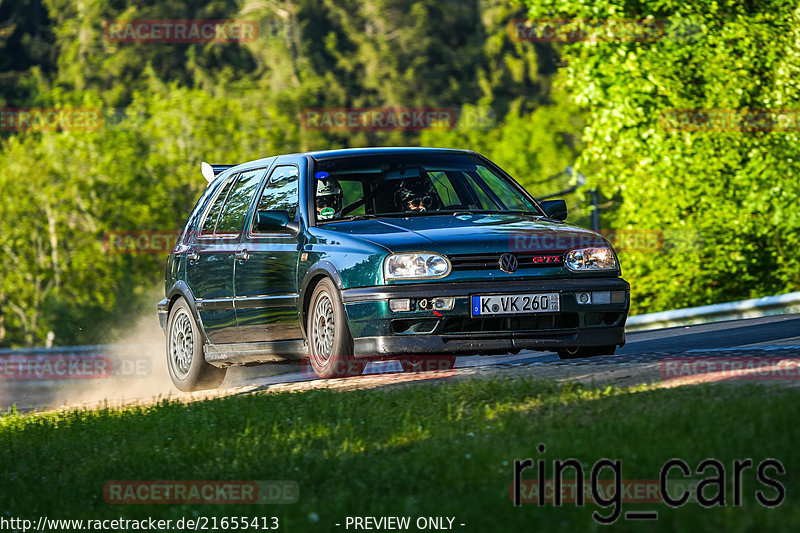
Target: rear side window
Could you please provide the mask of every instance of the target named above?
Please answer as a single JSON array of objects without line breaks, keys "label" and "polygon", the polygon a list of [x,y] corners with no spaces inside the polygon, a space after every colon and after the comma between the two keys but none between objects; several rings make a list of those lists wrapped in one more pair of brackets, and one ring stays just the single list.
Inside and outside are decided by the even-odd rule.
[{"label": "rear side window", "polygon": [[204,219],[199,233],[202,235],[206,235],[213,234],[220,213],[230,190],[238,175],[228,179],[222,189],[213,202]]},{"label": "rear side window", "polygon": [[230,192],[219,217],[215,232],[217,234],[238,234],[242,229],[250,202],[259,184],[261,175],[263,174],[264,168],[242,172],[239,176]]},{"label": "rear side window", "polygon": [[297,167],[292,165],[283,165],[275,168],[270,176],[269,180],[264,188],[262,195],[258,203],[257,211],[274,210],[284,210],[288,211],[290,220],[295,220],[298,203],[298,183],[299,171]]}]

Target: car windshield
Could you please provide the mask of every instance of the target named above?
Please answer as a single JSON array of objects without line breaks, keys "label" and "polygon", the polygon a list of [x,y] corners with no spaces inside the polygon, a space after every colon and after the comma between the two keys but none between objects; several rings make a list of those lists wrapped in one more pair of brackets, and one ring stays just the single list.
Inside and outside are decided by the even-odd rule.
[{"label": "car windshield", "polygon": [[395,154],[375,156],[357,156],[317,160],[315,170],[315,204],[318,222],[357,218],[370,218],[376,216],[406,216],[481,212],[526,213],[538,216],[544,215],[534,203],[513,183],[479,158],[466,154]]}]

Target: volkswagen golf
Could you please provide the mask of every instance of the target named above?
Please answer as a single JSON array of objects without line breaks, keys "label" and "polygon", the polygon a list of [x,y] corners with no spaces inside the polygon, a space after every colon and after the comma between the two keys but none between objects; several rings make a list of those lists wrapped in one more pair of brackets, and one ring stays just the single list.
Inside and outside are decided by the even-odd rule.
[{"label": "volkswagen golf", "polygon": [[201,171],[209,182],[167,259],[164,299],[158,303],[159,320],[165,335],[169,375],[177,388],[184,391],[219,387],[229,366],[307,359],[317,376],[327,378],[361,375],[369,359],[397,359],[405,371],[452,367],[457,355],[515,354],[522,350],[555,351],[563,358],[609,355],[625,343],[624,327],[629,307],[629,284],[622,279],[615,251],[602,235],[564,222],[568,214],[564,200],[537,201],[496,164],[473,151],[424,148],[369,148],[326,151],[274,156],[233,166],[203,164]]}]

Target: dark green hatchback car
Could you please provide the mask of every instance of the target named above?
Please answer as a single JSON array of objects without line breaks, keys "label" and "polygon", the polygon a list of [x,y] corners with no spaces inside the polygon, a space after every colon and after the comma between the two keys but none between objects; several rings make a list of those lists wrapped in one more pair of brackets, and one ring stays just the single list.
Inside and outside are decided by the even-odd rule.
[{"label": "dark green hatchback car", "polygon": [[166,264],[166,297],[158,305],[160,323],[166,334],[168,366],[172,380],[181,391],[219,386],[228,366],[307,358],[316,375],[326,378],[361,374],[369,359],[398,359],[405,370],[452,367],[456,355],[516,353],[523,349],[557,351],[562,358],[610,354],[625,343],[624,327],[629,306],[629,284],[622,279],[614,250],[600,234],[565,224],[566,208],[563,200],[537,202],[498,166],[472,151],[414,148],[370,148],[283,155],[232,166],[203,166],[209,186],[195,207]]}]

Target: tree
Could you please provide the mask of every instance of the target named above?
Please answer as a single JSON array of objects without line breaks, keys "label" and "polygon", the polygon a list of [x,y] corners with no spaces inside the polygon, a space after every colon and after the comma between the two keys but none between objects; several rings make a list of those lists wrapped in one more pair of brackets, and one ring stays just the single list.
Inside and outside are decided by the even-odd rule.
[{"label": "tree", "polygon": [[[664,31],[649,39],[616,38],[621,34],[564,45],[565,87],[588,114],[580,167],[590,180],[588,186],[598,188],[617,205],[602,215],[610,227],[662,231],[664,246],[657,254],[650,251],[620,253],[624,273],[632,283],[632,302],[635,312],[652,311],[732,300],[796,290],[800,283],[800,262],[794,252],[800,240],[800,215],[795,207],[800,193],[798,127],[783,131],[735,125],[716,130],[703,122],[699,128],[681,119],[703,117],[702,110],[732,110],[724,116],[747,116],[747,110],[789,109],[792,117],[799,96],[800,10],[794,2],[775,0],[762,2],[710,1],[663,1],[656,4],[607,0],[592,2],[525,0],[531,20],[576,19],[611,22],[649,19],[657,22]],[[700,109],[701,113],[681,114],[670,110]]]}]

